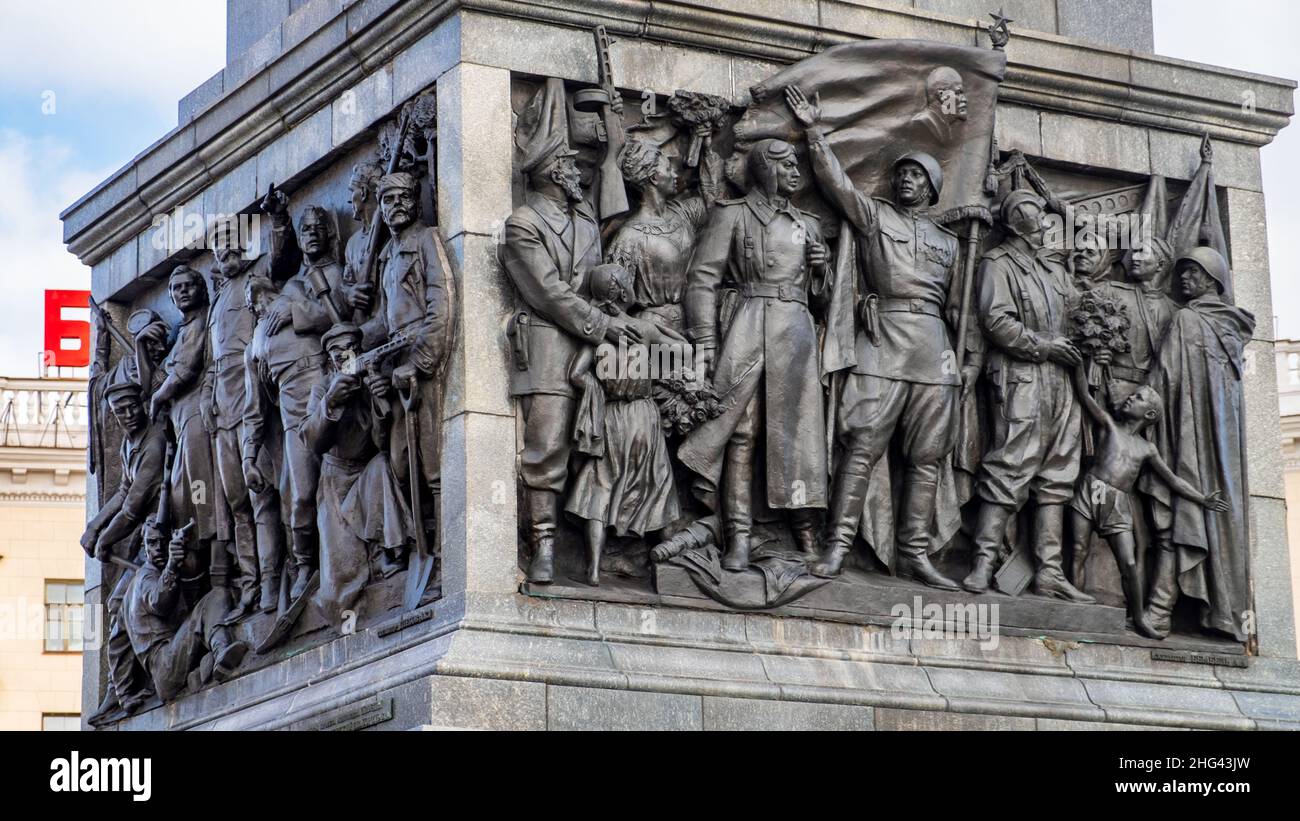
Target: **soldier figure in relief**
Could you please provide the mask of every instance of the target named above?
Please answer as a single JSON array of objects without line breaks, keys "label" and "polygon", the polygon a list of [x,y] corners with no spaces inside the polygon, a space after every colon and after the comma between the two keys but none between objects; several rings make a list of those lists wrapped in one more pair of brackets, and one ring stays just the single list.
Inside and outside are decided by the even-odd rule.
[{"label": "soldier figure in relief", "polygon": [[[190,553],[184,573],[187,578],[206,570],[211,561],[210,551],[217,532],[216,507],[219,501],[214,482],[212,442],[211,391],[207,337],[209,310],[207,286],[201,274],[186,264],[174,268],[167,284],[173,304],[182,313],[176,339],[163,364],[161,374],[165,377],[149,401],[150,417],[156,418],[166,411],[176,445],[170,472],[170,509],[176,522],[196,521],[188,542],[198,548]],[[219,541],[217,549],[225,550]]]},{"label": "soldier figure in relief", "polygon": [[279,532],[278,500],[273,485],[251,493],[243,472],[241,431],[245,406],[245,350],[253,335],[255,318],[245,299],[245,282],[255,275],[281,283],[299,270],[302,257],[288,212],[288,197],[271,187],[260,207],[271,216],[271,250],[250,260],[238,232],[238,223],[231,218],[217,223],[210,242],[215,262],[212,272],[214,299],[209,311],[208,331],[213,385],[211,410],[216,430],[213,436],[215,472],[225,504],[218,504],[218,538],[227,543],[233,540],[240,585],[239,607],[247,613],[260,600],[258,557],[255,530],[264,533]]},{"label": "soldier figure in relief", "polygon": [[801,178],[793,145],[769,138],[752,146],[747,162],[752,185],[746,197],[718,202],[697,242],[688,277],[685,301],[686,329],[696,348],[696,373],[711,380],[725,410],[690,433],[677,450],[680,461],[698,475],[697,493],[708,507],[721,512],[726,544],[721,566],[734,572],[748,568],[753,520],[752,490],[756,447],[764,447],[767,468],[761,486],[771,509],[787,510],[796,543],[806,556],[814,555],[818,511],[826,508],[827,459],[816,330],[808,305],[810,292],[819,289],[828,256],[816,218],[791,205],[789,197],[800,188]]},{"label": "soldier figure in relief", "polygon": [[[284,304],[292,299],[288,284],[284,293],[277,292],[269,279],[251,276],[245,283],[246,301],[258,321],[245,352],[245,399],[242,428],[242,462],[244,479],[253,493],[265,493],[278,486],[286,496],[294,571],[290,600],[295,600],[303,593],[317,564],[316,495],[320,464],[314,453],[297,434],[307,415],[307,407],[313,388],[325,379],[325,356],[318,335],[298,332],[288,322],[277,328],[273,316],[297,311],[297,307],[284,309]],[[261,610],[274,609],[278,600],[281,554],[259,543],[258,564],[261,583]],[[265,475],[261,466],[278,460],[262,455],[270,436],[282,436],[282,445],[271,450],[281,458],[281,475]],[[279,426],[272,422],[278,408]]]},{"label": "soldier figure in relief", "polygon": [[951,344],[960,304],[958,238],[931,218],[929,208],[939,200],[943,174],[935,158],[923,153],[906,154],[894,163],[893,181],[896,203],[860,194],[833,152],[818,122],[820,113],[796,87],[785,92],[792,112],[806,126],[811,162],[820,191],[850,222],[868,293],[860,301],[854,341],[855,365],[845,378],[839,399],[836,426],[842,453],[836,471],[827,543],[820,559],[810,568],[815,575],[837,576],[855,541],[873,468],[897,437],[906,463],[901,512],[895,517],[899,571],[937,588],[956,590],[958,585],[941,574],[929,560],[931,526],[935,519],[940,466],[956,446],[959,399],[972,389],[978,376],[981,346],[977,331],[969,333],[966,362],[957,367]]},{"label": "soldier figure in relief", "polygon": [[1031,540],[1037,561],[1033,592],[1084,604],[1094,600],[1071,585],[1062,570],[1064,506],[1072,499],[1082,451],[1081,415],[1070,373],[1083,359],[1066,335],[1068,308],[1076,294],[1065,268],[1044,251],[1045,201],[1036,194],[1019,189],[1007,195],[1001,206],[1001,218],[1009,233],[1006,239],[984,257],[977,276],[979,320],[987,341],[986,378],[994,398],[990,447],[981,462],[976,494],[981,498],[972,570],[962,583],[969,592],[987,592],[1010,518],[1034,496],[1035,520]]},{"label": "soldier figure in relief", "polygon": [[[106,387],[105,400],[124,433],[120,452],[121,476],[117,492],[103,503],[84,531],[80,543],[90,557],[108,563],[111,553],[130,560],[140,552],[142,525],[158,498],[166,455],[166,433],[163,426],[149,423],[140,386],[133,381],[120,381]],[[106,645],[109,687],[117,702],[128,715],[139,711],[149,694],[136,675],[136,661],[122,612],[122,604],[135,572],[129,569],[121,574],[106,604],[109,629]],[[105,719],[113,713],[112,698],[107,698],[92,719]]]},{"label": "soldier figure in relief", "polygon": [[501,261],[519,296],[521,307],[509,323],[513,357],[510,391],[519,400],[523,418],[523,446],[519,470],[524,492],[522,515],[532,553],[526,576],[532,583],[552,583],[554,574],[554,543],[560,497],[566,487],[576,396],[569,378],[575,357],[584,344],[596,344],[606,339],[616,344],[625,334],[630,341],[642,342],[641,334],[629,320],[604,313],[590,303],[588,272],[602,261],[599,226],[580,185],[580,174],[564,138],[556,135],[533,146],[521,165],[532,190],[506,222]]}]

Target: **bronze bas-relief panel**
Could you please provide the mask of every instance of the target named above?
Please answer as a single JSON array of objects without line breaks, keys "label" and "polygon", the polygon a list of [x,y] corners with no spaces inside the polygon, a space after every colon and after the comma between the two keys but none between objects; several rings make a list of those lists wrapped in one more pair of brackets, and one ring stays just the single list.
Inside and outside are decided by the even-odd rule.
[{"label": "bronze bas-relief panel", "polygon": [[511,101],[516,115],[515,211],[506,224],[499,256],[519,300],[507,333],[519,429],[520,568],[535,595],[783,613],[866,623],[895,623],[899,604],[997,605],[1005,629],[1147,645],[1206,644],[1239,653],[1251,641],[1241,368],[1255,318],[1235,305],[1208,143],[1187,185],[1075,166],[1036,169],[1021,153],[998,151],[993,135],[1001,51],[906,41],[873,41],[830,48],[754,85],[744,107],[686,90],[620,91],[603,60],[599,87],[516,78]]}]

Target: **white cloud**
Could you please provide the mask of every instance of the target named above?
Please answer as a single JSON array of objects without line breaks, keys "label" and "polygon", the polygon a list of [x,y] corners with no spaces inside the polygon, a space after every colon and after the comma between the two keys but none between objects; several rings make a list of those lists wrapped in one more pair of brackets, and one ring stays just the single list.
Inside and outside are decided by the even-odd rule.
[{"label": "white cloud", "polygon": [[36,375],[43,342],[43,290],[60,288],[89,289],[90,270],[64,249],[59,210],[108,175],[111,169],[87,172],[78,170],[70,160],[74,155],[73,148],[53,138],[33,139],[10,129],[0,129],[0,179],[5,180],[4,193],[0,198],[0,324],[0,375],[25,376]]},{"label": "white cloud", "polygon": [[6,2],[0,32],[0,73],[5,86],[58,90],[68,87],[104,91],[116,96],[130,93],[131,97],[174,107],[178,99],[224,66],[225,0],[48,0],[38,1]]}]

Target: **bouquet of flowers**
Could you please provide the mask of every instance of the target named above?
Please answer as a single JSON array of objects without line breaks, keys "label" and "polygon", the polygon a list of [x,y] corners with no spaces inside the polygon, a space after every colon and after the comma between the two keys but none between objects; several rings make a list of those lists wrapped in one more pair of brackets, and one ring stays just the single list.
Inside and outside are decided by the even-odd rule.
[{"label": "bouquet of flowers", "polygon": [[[715,129],[721,127],[729,109],[730,105],[726,98],[704,93],[679,90],[668,100],[668,106],[678,120],[693,129],[697,126],[708,123]],[[693,133],[691,143],[685,163],[692,168],[698,166],[703,137]]]},{"label": "bouquet of flowers", "polygon": [[1070,311],[1070,334],[1072,341],[1089,364],[1089,384],[1094,385],[1100,384],[1100,369],[1096,361],[1099,353],[1106,351],[1112,355],[1129,353],[1130,349],[1128,338],[1131,322],[1125,306],[1109,296],[1101,289],[1082,290],[1079,300]]},{"label": "bouquet of flowers", "polygon": [[704,422],[717,417],[724,409],[723,404],[709,382],[697,379],[693,370],[685,368],[667,378],[655,381],[653,397],[659,407],[663,426],[666,432],[685,435]]}]

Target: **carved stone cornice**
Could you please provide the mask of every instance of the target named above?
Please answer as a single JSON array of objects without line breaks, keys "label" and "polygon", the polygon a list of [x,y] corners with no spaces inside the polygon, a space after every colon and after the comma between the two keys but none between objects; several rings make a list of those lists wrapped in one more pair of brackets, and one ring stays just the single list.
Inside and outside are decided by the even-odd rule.
[{"label": "carved stone cornice", "polygon": [[[65,243],[83,263],[94,266],[150,226],[152,218],[188,201],[393,57],[455,12],[470,12],[584,29],[603,22],[614,37],[632,37],[777,62],[791,62],[831,45],[863,38],[911,36],[957,43],[987,42],[975,21],[859,0],[818,0],[814,17],[808,3],[722,10],[669,0],[440,0],[358,0],[241,82],[187,123],[171,132],[63,212]],[[1088,44],[1034,31],[1016,31],[1008,49],[1009,67],[1001,100],[1101,119],[1196,133],[1207,131],[1215,138],[1257,146],[1267,144],[1293,113],[1293,81]]]}]

